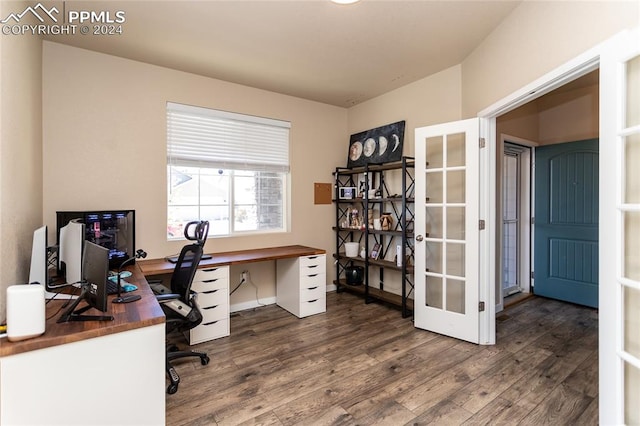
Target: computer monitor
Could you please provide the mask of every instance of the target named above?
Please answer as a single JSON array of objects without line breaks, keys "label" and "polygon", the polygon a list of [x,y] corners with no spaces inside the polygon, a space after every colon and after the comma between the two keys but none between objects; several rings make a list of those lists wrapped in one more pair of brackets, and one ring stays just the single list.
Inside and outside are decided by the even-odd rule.
[{"label": "computer monitor", "polygon": [[[107,282],[109,270],[109,250],[96,244],[89,242],[85,242],[83,257],[83,269],[85,278],[82,282],[81,286],[82,290],[80,295],[69,308],[66,309],[58,320],[58,323],[70,321],[90,321],[94,320],[101,321],[113,320],[113,316],[107,315],[82,315],[85,311],[94,308],[105,313],[108,309],[107,296]],[[75,310],[79,303],[84,300],[87,305],[82,308]]]},{"label": "computer monitor", "polygon": [[75,219],[79,222],[85,224],[84,239],[109,249],[110,268],[116,269],[125,261],[134,255],[135,251],[135,210],[90,210],[86,211],[57,211],[57,229],[58,243],[60,243],[60,229],[70,221]]},{"label": "computer monitor", "polygon": [[29,284],[38,283],[42,285],[47,289],[48,283],[48,264],[47,259],[48,255],[47,250],[47,226],[45,225],[35,230],[33,234],[32,252],[31,257],[29,280]]},{"label": "computer monitor", "polygon": [[68,222],[65,226],[61,227],[59,231],[58,264],[58,271],[59,275],[64,277],[67,283],[73,284],[81,282],[83,277],[82,270],[82,258],[85,239],[85,225],[76,219]]},{"label": "computer monitor", "polygon": [[85,281],[89,287],[88,291],[87,302],[89,305],[103,312],[107,312],[107,283],[109,272],[109,250],[96,244],[89,242],[85,242],[83,258],[83,268]]}]

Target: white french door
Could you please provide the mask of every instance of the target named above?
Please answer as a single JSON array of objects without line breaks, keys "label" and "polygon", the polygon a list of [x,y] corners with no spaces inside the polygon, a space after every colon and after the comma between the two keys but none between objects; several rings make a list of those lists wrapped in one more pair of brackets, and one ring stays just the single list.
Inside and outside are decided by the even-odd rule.
[{"label": "white french door", "polygon": [[640,28],[614,38],[603,50],[600,59],[600,166],[601,172],[600,191],[600,318],[600,355],[599,362],[600,376],[599,403],[601,424],[640,424],[640,411],[637,406],[640,399],[640,282],[640,172],[637,165],[640,154]]},{"label": "white french door", "polygon": [[479,119],[461,121],[419,128],[415,132],[416,173],[415,276],[414,322],[416,327],[479,344],[479,190]]}]

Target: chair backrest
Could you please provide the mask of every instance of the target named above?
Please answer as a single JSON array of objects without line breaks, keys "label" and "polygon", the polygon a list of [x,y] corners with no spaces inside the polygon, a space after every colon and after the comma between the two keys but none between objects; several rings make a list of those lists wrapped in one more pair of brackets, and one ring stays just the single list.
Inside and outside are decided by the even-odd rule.
[{"label": "chair backrest", "polygon": [[187,240],[194,241],[203,246],[207,240],[209,228],[209,221],[191,221],[186,224],[184,228],[184,235]]},{"label": "chair backrest", "polygon": [[190,293],[191,285],[203,253],[203,246],[197,243],[184,246],[181,251],[175,266],[171,279],[171,289],[172,293],[180,295],[182,301],[190,305]]}]

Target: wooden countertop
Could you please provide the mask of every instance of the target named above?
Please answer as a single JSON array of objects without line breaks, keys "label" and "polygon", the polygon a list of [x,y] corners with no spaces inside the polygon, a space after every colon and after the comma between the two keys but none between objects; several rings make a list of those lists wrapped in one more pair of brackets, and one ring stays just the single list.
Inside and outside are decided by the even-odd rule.
[{"label": "wooden countertop", "polygon": [[[138,286],[137,290],[132,293],[141,295],[142,299],[135,302],[124,304],[113,304],[112,301],[115,295],[108,296],[108,312],[102,313],[94,309],[87,310],[86,315],[110,315],[114,316],[114,321],[84,321],[68,322],[59,324],[56,322],[64,310],[60,309],[66,300],[51,300],[46,306],[46,326],[45,333],[41,336],[17,342],[9,342],[6,336],[0,340],[0,356],[8,356],[30,351],[107,335],[158,324],[164,324],[165,316],[140,269],[136,264],[125,269],[132,271],[132,276],[127,281]],[[81,302],[79,307],[85,306],[85,302]]]},{"label": "wooden countertop", "polygon": [[[208,253],[213,258],[200,261],[199,267],[202,268],[267,261],[304,256],[309,256],[325,254],[326,250],[299,245],[292,245],[288,246],[283,246],[224,252]],[[175,264],[168,261],[164,259],[154,259],[139,261],[137,263],[145,276],[163,275],[173,271]]]}]

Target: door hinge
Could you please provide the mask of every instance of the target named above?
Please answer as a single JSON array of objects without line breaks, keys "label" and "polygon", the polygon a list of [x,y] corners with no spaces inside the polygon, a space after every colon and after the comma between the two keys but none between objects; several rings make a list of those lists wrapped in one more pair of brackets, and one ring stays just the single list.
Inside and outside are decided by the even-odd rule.
[{"label": "door hinge", "polygon": [[535,272],[533,271],[531,271],[531,275],[530,273],[531,279],[535,279]]},{"label": "door hinge", "polygon": [[481,301],[480,303],[479,301],[479,312],[484,312],[485,310],[485,302]]},{"label": "door hinge", "polygon": [[479,147],[481,148],[485,148],[486,144],[486,142],[485,138],[479,138]]},{"label": "door hinge", "polygon": [[535,219],[533,216],[530,221],[530,224],[533,225],[535,224]]},{"label": "door hinge", "polygon": [[479,230],[484,230],[485,228],[485,220],[479,220]]}]

